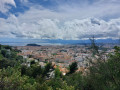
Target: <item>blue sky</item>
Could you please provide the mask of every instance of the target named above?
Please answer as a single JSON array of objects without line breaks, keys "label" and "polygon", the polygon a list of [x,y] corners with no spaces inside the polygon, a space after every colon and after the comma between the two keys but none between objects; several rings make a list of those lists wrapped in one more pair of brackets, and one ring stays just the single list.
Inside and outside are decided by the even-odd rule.
[{"label": "blue sky", "polygon": [[81,39],[85,40],[89,38],[94,35],[97,39],[107,39],[109,38],[116,39],[120,37],[120,10],[119,12],[120,6],[120,0],[0,0],[0,38],[12,38],[33,39],[52,39],[73,40],[81,40]]},{"label": "blue sky", "polygon": [[[7,18],[10,14],[19,15],[19,13],[23,13],[27,11],[32,7],[39,7],[50,10],[57,12],[62,12],[71,10],[71,15],[73,10],[74,11],[76,12],[75,15],[78,11],[79,12],[83,10],[85,13],[86,7],[88,10],[89,11],[89,8],[93,9],[91,11],[93,10],[93,12],[89,12],[87,14],[94,13],[94,9],[97,8],[101,11],[98,12],[104,11],[104,9],[106,9],[105,11],[107,11],[108,15],[98,16],[99,18],[108,19],[108,20],[112,18],[116,18],[120,16],[119,13],[119,7],[117,7],[118,6],[120,5],[120,1],[118,0],[7,0],[3,1],[0,1],[1,5],[4,5],[4,7],[1,6],[0,8],[2,9],[0,13],[0,17],[3,18]],[[113,9],[114,10],[113,12],[112,10],[113,7],[116,9]],[[105,12],[100,13],[103,14],[107,12]],[[111,11],[112,11],[112,13],[110,13]],[[108,7],[108,11],[107,9]],[[96,13],[98,13],[97,11]],[[91,15],[90,17],[92,17]],[[5,3],[2,3],[3,2]],[[115,6],[116,4],[116,7]]]}]

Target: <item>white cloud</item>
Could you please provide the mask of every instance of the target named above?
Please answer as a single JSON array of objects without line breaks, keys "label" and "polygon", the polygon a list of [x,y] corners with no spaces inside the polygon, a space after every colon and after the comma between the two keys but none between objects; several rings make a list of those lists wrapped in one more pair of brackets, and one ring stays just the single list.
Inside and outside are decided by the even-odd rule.
[{"label": "white cloud", "polygon": [[10,5],[14,6],[15,8],[16,6],[15,1],[13,0],[0,0],[0,12],[5,13],[9,11],[10,8],[11,10],[11,6]]},{"label": "white cloud", "polygon": [[[30,9],[24,13],[25,14],[20,16],[30,19],[29,18],[31,18],[31,20],[35,19],[35,18],[39,19],[37,18],[44,18],[66,20],[78,19],[82,19],[90,17],[102,18],[111,17],[118,17],[116,18],[120,17],[120,13],[119,11],[120,5],[120,1],[118,0],[108,0],[110,1],[102,0],[98,0],[94,2],[91,4],[89,4],[88,0],[69,0],[71,1],[67,0],[70,1],[66,3],[62,2],[65,0],[61,0],[63,1],[61,2],[57,0],[52,0],[59,3],[57,4],[59,5],[51,7],[51,10],[50,8],[46,8],[41,5],[35,4],[30,3],[28,0],[27,1],[26,5],[29,6]],[[21,0],[23,1],[25,0]],[[76,3],[77,2],[79,3]]]},{"label": "white cloud", "polygon": [[84,0],[82,4],[81,2],[77,4],[76,3],[74,4],[60,4],[58,9],[62,12],[63,12],[63,10],[65,15],[62,16],[67,16],[67,18],[71,18],[74,19],[74,18],[78,19],[92,17],[102,18],[107,17],[116,16],[120,17],[120,13],[119,11],[120,5],[120,1],[118,0],[115,1],[111,0],[98,0],[95,2],[94,2],[91,4],[88,3],[89,0],[85,0],[85,2]]},{"label": "white cloud", "polygon": [[27,4],[28,0],[19,0],[22,2],[26,2]]},{"label": "white cloud", "polygon": [[[39,19],[35,20],[27,21],[29,19],[26,19],[21,16],[17,17],[13,15],[11,15],[7,20],[5,19],[0,19],[1,23],[0,21],[0,37],[14,37],[27,38],[44,39],[67,39],[71,40],[84,39],[91,37],[93,35],[95,35],[96,38],[112,38],[114,39],[119,37],[120,33],[120,18],[116,19],[113,19],[107,22],[106,21],[94,18],[90,18],[79,20],[81,19],[76,19],[72,20],[64,21],[56,19]],[[23,20],[24,19],[26,20]]]},{"label": "white cloud", "polygon": [[[93,35],[98,38],[118,38],[120,34],[120,18],[116,19],[109,19],[111,20],[107,22],[107,21],[100,19],[95,19],[97,18],[108,17],[112,16],[116,16],[120,17],[119,14],[120,16],[119,7],[120,9],[119,1],[117,0],[112,0],[108,1],[104,0],[100,0],[91,4],[88,4],[88,0],[84,0],[87,1],[83,4],[79,4],[81,5],[75,3],[71,4],[72,3],[66,4],[62,4],[59,2],[57,3],[59,3],[56,9],[51,9],[45,8],[40,5],[35,5],[31,4],[28,0],[20,0],[24,2],[29,6],[30,4],[30,9],[27,11],[23,13],[19,13],[18,17],[11,15],[7,18],[9,19],[4,19],[0,18],[0,37],[12,37],[16,38],[17,37],[24,38],[28,38],[47,39],[74,39],[72,40],[79,39],[85,39],[90,37]],[[7,9],[2,12],[7,12],[8,9]],[[15,6],[14,2],[13,4],[12,2],[11,4]],[[93,17],[94,18],[89,18],[89,17]],[[12,1],[14,0],[9,0]]]}]

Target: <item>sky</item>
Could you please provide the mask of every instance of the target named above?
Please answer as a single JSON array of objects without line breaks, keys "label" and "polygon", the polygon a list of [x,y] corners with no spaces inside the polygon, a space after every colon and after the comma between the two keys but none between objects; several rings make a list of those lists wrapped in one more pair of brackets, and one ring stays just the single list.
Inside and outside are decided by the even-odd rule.
[{"label": "sky", "polygon": [[53,40],[51,39],[71,40],[85,40],[93,36],[94,35],[96,39],[106,39],[110,38],[112,39],[116,39],[120,37],[120,0],[0,0],[0,38],[12,38],[17,39],[15,38],[30,39],[48,39]]}]

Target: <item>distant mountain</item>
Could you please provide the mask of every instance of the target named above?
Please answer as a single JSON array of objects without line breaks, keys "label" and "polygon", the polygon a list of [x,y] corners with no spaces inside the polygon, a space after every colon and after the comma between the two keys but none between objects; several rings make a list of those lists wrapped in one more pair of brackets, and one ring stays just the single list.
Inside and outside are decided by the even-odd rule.
[{"label": "distant mountain", "polygon": [[[38,46],[45,45],[62,45],[77,44],[87,44],[91,43],[89,39],[85,40],[69,40],[55,39],[18,39],[20,38],[15,39],[11,38],[12,39],[8,38],[4,39],[6,38],[0,38],[0,44],[4,45],[17,46],[27,46],[25,45],[30,46],[36,46],[40,45]],[[110,39],[97,39],[95,40],[97,44],[98,43],[106,43],[104,44],[108,43],[108,44],[112,43],[113,45],[113,43],[118,44],[120,43],[120,40],[118,39],[114,39],[108,38]]]},{"label": "distant mountain", "polygon": [[34,44],[28,44],[25,46],[40,46],[42,45]]}]

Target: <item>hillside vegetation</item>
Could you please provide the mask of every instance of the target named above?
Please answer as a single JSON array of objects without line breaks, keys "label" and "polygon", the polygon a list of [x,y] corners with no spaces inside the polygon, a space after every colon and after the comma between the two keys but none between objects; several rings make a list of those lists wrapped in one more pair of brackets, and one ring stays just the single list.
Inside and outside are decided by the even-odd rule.
[{"label": "hillside vegetation", "polygon": [[[88,67],[88,71],[83,75],[83,73],[81,72],[75,72],[77,69],[77,63],[75,62],[70,65],[69,66],[70,71],[67,75],[63,76],[58,68],[54,69],[51,63],[46,63],[45,67],[42,67],[36,63],[32,63],[30,67],[23,65],[24,60],[22,56],[18,56],[17,53],[20,52],[20,51],[13,49],[9,46],[6,46],[0,45],[0,90],[120,90],[120,47],[114,47],[115,51],[113,52],[115,53],[109,54],[109,57],[107,61],[101,61],[103,60],[99,58],[96,63],[92,63],[91,62],[92,66]],[[55,75],[53,78],[49,78],[49,72],[51,72],[54,71]]]}]

